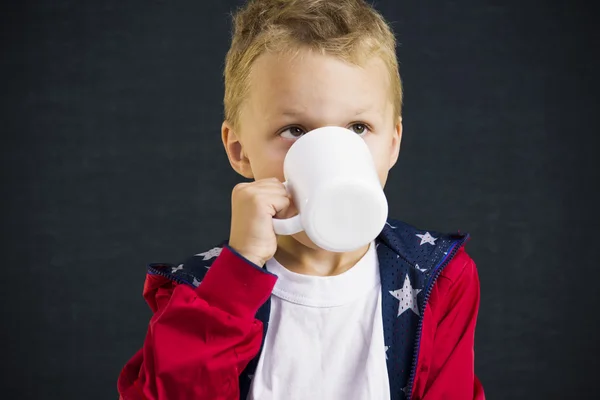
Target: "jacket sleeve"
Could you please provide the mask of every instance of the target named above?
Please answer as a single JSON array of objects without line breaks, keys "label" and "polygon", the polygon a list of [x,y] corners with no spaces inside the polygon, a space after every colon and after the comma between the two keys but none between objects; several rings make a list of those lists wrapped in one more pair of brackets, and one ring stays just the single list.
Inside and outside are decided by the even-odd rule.
[{"label": "jacket sleeve", "polygon": [[438,286],[432,296],[436,297],[432,312],[437,323],[432,335],[432,342],[430,351],[420,353],[417,367],[421,367],[413,385],[412,400],[439,400],[443,399],[462,400],[484,400],[485,398],[482,385],[474,373],[474,336],[480,298],[479,278],[474,261],[469,257],[462,247],[455,257],[440,276],[436,284]]},{"label": "jacket sleeve", "polygon": [[247,261],[226,246],[214,262],[200,285],[196,288],[183,284],[178,285],[160,276],[148,275],[143,293],[154,313],[150,321],[143,346],[124,367],[118,379],[118,390],[122,400],[233,399],[239,399],[238,377],[251,359],[259,352],[262,339],[262,323],[255,318],[256,311],[269,297],[276,280],[275,276]]}]

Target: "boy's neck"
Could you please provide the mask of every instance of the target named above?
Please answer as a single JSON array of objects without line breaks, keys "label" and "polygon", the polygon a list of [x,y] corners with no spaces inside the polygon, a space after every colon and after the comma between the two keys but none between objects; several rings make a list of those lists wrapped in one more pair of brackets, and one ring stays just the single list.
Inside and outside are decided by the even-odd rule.
[{"label": "boy's neck", "polygon": [[291,236],[277,236],[278,247],[274,257],[277,261],[287,269],[293,272],[306,275],[323,276],[331,276],[338,275],[352,268],[366,253],[369,248],[369,244],[351,252],[339,253],[331,252],[318,248],[306,246]]}]

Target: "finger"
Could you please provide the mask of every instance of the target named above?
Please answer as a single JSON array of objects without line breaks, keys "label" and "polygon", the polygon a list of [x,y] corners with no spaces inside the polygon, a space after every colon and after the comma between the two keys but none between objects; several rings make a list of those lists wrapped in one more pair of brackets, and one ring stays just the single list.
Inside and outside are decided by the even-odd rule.
[{"label": "finger", "polygon": [[282,196],[289,197],[289,194],[286,189],[282,184],[278,184],[273,182],[269,183],[263,183],[242,183],[235,186],[231,196],[235,198],[241,196],[243,198],[263,196]]},{"label": "finger", "polygon": [[257,181],[257,184],[247,188],[248,190],[252,190],[262,194],[266,193],[270,193],[282,195],[287,196],[288,192],[286,188],[282,183],[277,181],[278,182],[261,182],[260,185]]},{"label": "finger", "polygon": [[262,186],[272,186],[270,185],[280,186],[284,187],[283,182],[282,182],[277,178],[271,177],[273,178],[267,178],[258,180],[252,183],[253,185]]},{"label": "finger", "polygon": [[270,212],[271,216],[274,216],[282,211],[283,211],[289,207],[291,202],[290,198],[286,196],[270,196],[269,199],[268,204],[270,204],[271,208]]}]

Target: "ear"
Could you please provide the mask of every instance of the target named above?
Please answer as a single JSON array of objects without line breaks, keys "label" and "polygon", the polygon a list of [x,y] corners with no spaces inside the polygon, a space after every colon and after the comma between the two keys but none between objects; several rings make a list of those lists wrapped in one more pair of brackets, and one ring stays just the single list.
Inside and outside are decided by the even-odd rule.
[{"label": "ear", "polygon": [[390,163],[389,168],[391,169],[395,165],[398,160],[401,142],[403,129],[402,120],[402,116],[398,117],[398,118],[394,127],[393,137],[390,149]]},{"label": "ear", "polygon": [[232,168],[239,174],[248,179],[252,179],[254,178],[249,160],[237,135],[232,126],[228,121],[224,121],[222,125],[221,135],[223,144]]}]

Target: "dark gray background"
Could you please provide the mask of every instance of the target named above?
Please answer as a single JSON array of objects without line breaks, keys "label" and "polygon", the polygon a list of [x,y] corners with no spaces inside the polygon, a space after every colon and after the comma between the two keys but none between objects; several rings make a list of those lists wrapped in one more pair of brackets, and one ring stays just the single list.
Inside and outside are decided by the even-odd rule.
[{"label": "dark gray background", "polygon": [[[220,142],[223,91],[221,73],[229,39],[229,12],[238,1],[62,1],[3,2],[1,16],[3,237],[2,244],[2,397],[13,399],[115,399],[116,380],[122,366],[142,344],[150,312],[141,296],[146,263],[162,261],[177,262],[228,237],[231,187],[240,180],[230,169]],[[386,186],[391,215],[426,229],[470,232],[473,238],[467,248],[479,267],[482,295],[476,339],[476,370],[490,399],[593,398],[598,372],[598,292],[597,237],[598,171],[596,139],[598,132],[598,29],[594,27],[595,8],[581,1],[502,1],[380,0],[375,4],[392,23],[400,43],[398,53],[405,85],[404,136],[401,157]]]}]

